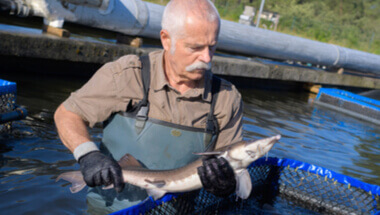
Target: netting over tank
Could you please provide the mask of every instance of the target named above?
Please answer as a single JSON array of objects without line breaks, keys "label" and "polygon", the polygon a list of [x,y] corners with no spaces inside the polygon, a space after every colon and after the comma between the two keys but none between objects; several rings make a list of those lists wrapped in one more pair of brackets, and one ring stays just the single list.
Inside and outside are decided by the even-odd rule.
[{"label": "netting over tank", "polygon": [[[3,114],[8,113],[14,110],[16,105],[15,103],[16,97],[16,83],[7,81],[0,79],[0,115]],[[11,131],[12,122],[8,122],[0,124],[0,133],[7,132]]]},{"label": "netting over tank", "polygon": [[351,115],[380,125],[380,101],[346,91],[337,89],[321,88],[318,94],[315,102],[320,105]]},{"label": "netting over tank", "polygon": [[267,158],[262,158],[251,165],[248,169],[251,176],[253,187],[252,192],[249,198],[245,200],[237,199],[235,195],[232,195],[228,198],[219,198],[203,190],[180,194],[167,194],[161,199],[156,201],[149,199],[140,204],[115,213],[113,214],[380,214],[380,208],[379,203],[380,187],[375,185],[368,184],[341,174],[336,173],[321,167],[289,159]]}]

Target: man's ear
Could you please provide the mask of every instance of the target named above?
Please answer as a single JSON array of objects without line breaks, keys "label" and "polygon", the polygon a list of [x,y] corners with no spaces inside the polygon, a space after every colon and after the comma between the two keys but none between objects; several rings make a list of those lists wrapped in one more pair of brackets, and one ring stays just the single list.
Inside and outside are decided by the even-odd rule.
[{"label": "man's ear", "polygon": [[161,30],[160,33],[160,37],[162,45],[165,51],[169,52],[171,48],[171,38],[169,34],[166,30]]}]

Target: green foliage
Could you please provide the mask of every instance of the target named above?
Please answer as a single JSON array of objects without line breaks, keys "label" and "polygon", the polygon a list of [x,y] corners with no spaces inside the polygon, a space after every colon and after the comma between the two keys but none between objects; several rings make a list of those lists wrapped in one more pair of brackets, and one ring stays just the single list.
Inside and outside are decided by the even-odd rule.
[{"label": "green foliage", "polygon": [[[356,49],[373,53],[380,54],[380,0],[280,0],[266,0],[264,10],[276,12],[281,16],[277,31],[323,42],[331,43],[350,48]],[[261,0],[214,0],[215,5],[223,19],[229,20],[237,22],[246,5],[253,6],[257,12],[260,6]],[[261,19],[260,23],[260,27],[266,28],[270,29],[271,22]],[[169,0],[147,0],[151,2],[165,5]]]},{"label": "green foliage", "polygon": [[236,4],[234,0],[224,0],[224,2],[224,3],[219,4],[215,4],[215,5],[219,12],[221,17],[226,20],[234,21],[238,20],[244,9],[244,5],[242,4]]},{"label": "green foliage", "polygon": [[166,5],[169,1],[170,0],[144,0],[144,1],[153,3],[162,5]]}]

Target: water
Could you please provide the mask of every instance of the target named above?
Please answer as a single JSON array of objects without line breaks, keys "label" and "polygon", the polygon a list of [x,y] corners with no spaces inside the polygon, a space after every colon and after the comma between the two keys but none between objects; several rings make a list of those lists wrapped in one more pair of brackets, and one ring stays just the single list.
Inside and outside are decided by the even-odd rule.
[{"label": "water", "polygon": [[[18,86],[17,103],[26,107],[30,113],[27,119],[14,123],[14,130],[11,136],[0,135],[0,208],[1,214],[86,214],[87,208],[85,190],[76,194],[71,194],[66,183],[61,182],[56,183],[55,179],[59,174],[68,170],[80,169],[72,155],[60,142],[53,121],[53,115],[56,108],[70,93],[84,84],[86,80],[80,79],[50,78],[39,76],[31,76],[11,75],[12,71],[0,71],[0,78],[17,82]],[[324,167],[339,173],[345,174],[371,184],[380,185],[380,128],[374,124],[368,123],[312,104],[307,93],[295,93],[280,91],[241,90],[244,102],[244,139],[265,137],[281,133],[282,139],[274,147],[268,156],[291,158]],[[0,24],[0,30],[36,34],[40,34],[42,30],[17,28],[8,25]],[[100,141],[102,129],[98,126],[89,131],[95,141]],[[287,208],[276,207],[274,211],[281,214],[292,214]],[[93,41],[108,42],[115,42],[108,39],[95,38],[91,37]],[[73,35],[77,39],[89,40],[87,36]],[[263,209],[263,215],[268,210],[273,212],[272,208]],[[18,24],[13,22],[4,22],[8,24]],[[252,206],[255,211],[260,209]]]},{"label": "water", "polygon": [[258,91],[243,91],[243,98],[245,102],[245,120],[244,129],[246,137],[259,137],[272,135],[278,133],[282,135],[281,141],[271,152],[271,156],[291,158],[324,167],[337,172],[357,178],[365,182],[380,185],[380,137],[380,127],[334,111],[314,105],[308,100],[308,94],[302,93],[281,93]]},{"label": "water", "polygon": [[[70,152],[62,145],[57,135],[53,120],[53,115],[56,108],[70,93],[81,86],[87,80],[76,80],[57,78],[7,76],[0,74],[0,78],[18,82],[18,88],[17,103],[26,106],[30,114],[26,120],[14,123],[14,135],[0,138],[0,210],[2,214],[85,214],[87,210],[85,192],[71,194],[67,185],[62,182],[56,183],[55,178],[62,172],[79,168]],[[310,103],[307,93],[294,93],[274,91],[246,90],[241,90],[243,97],[245,110],[244,115],[244,135],[245,139],[265,137],[276,134],[281,134],[282,138],[272,150],[269,156],[290,158],[318,165],[346,175],[354,177],[368,183],[380,185],[380,130],[378,126],[326,109],[317,106]],[[97,127],[89,131],[95,140],[99,141],[101,137],[101,128]]]}]

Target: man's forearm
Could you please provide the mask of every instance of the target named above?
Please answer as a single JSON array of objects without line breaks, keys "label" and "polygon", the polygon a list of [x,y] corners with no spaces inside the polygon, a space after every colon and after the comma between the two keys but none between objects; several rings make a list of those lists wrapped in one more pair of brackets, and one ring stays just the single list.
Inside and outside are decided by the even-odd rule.
[{"label": "man's forearm", "polygon": [[55,122],[58,132],[60,138],[64,145],[72,152],[81,144],[87,142],[91,141],[86,125],[82,118],[78,115],[68,110],[61,104],[56,111],[54,117]]},{"label": "man's forearm", "polygon": [[112,157],[104,155],[100,152],[95,144],[91,142],[89,134],[87,130],[87,125],[80,116],[68,110],[61,104],[56,111],[54,117],[59,136],[65,146],[73,152],[74,156],[80,165],[83,178],[88,186],[92,187],[113,184],[117,192],[121,192],[124,187],[121,168],[117,162]]}]

